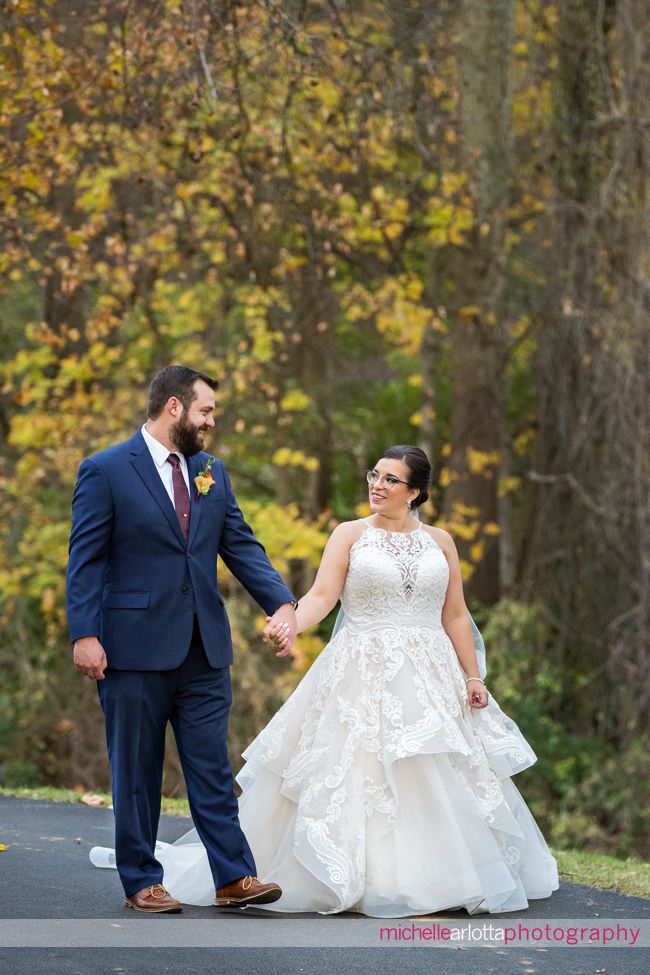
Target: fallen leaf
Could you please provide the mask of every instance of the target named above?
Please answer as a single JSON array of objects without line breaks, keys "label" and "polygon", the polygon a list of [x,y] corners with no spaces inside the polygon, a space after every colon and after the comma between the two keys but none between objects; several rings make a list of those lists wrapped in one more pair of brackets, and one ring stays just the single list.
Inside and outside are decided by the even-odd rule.
[{"label": "fallen leaf", "polygon": [[0,844],[0,851],[3,851],[8,849],[9,847],[8,845],[4,844]]},{"label": "fallen leaf", "polygon": [[87,805],[92,806],[99,806],[104,805],[105,799],[99,795],[87,793],[81,797],[81,802]]}]

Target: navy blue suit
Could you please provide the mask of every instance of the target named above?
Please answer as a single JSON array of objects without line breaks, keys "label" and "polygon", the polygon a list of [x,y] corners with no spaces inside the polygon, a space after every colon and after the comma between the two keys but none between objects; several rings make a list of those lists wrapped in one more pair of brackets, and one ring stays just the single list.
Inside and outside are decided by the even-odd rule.
[{"label": "navy blue suit", "polygon": [[231,699],[229,665],[233,662],[229,623],[217,585],[216,563],[218,554],[267,614],[294,599],[242,516],[222,462],[213,463],[214,486],[196,500],[193,480],[210,456],[203,452],[188,459],[191,504],[189,537],[186,545],[174,508],[139,429],[132,439],[88,458],[81,464],[73,501],[67,585],[67,608],[71,642],[85,636],[97,636],[106,652],[109,667],[98,688],[105,717],[116,824],[116,859],[126,896],[162,880],[162,867],[153,854],[159,818],[166,724],[172,723],[186,781],[193,819],[208,853],[216,888],[256,871],[252,855],[240,828],[227,749],[227,725]]}]

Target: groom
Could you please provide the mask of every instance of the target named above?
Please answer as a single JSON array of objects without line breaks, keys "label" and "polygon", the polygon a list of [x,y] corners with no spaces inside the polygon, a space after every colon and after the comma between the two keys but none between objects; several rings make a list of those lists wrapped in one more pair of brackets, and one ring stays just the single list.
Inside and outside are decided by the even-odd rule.
[{"label": "groom", "polygon": [[260,884],[250,849],[240,827],[227,748],[227,728],[231,699],[229,666],[233,660],[229,625],[216,577],[217,554],[289,638],[289,648],[296,636],[295,601],[241,514],[222,462],[215,459],[206,475],[210,455],[202,451],[205,434],[214,424],[216,380],[186,367],[173,364],[157,374],[150,385],[147,422],[128,440],[82,461],[73,500],[67,584],[67,611],[76,669],[97,682],[105,720],[116,828],[116,862],[126,897],[124,906],[146,912],[181,912],[182,906],[162,887],[163,870],[154,853],[160,810],[166,725],[172,723],[185,778],[192,818],[207,852],[216,890],[215,905],[271,904],[282,895],[278,884]]}]

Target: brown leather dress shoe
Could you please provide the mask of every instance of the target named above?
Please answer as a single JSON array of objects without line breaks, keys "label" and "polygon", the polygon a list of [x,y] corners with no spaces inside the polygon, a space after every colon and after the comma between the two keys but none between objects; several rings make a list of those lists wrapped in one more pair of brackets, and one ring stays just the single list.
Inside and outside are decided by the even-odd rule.
[{"label": "brown leather dress shoe", "polygon": [[245,876],[226,885],[216,890],[214,906],[246,906],[250,904],[268,904],[273,903],[281,897],[282,891],[279,885],[274,883],[263,884],[254,876]]},{"label": "brown leather dress shoe", "polygon": [[159,913],[163,912],[176,913],[182,912],[183,908],[180,902],[169,895],[161,884],[156,884],[145,888],[124,899],[124,907],[147,913]]}]

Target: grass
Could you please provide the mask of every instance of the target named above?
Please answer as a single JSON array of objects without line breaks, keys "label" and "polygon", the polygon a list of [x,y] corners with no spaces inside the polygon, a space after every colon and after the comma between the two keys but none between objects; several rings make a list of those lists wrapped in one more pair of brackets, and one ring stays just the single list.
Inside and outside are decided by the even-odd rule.
[{"label": "grass", "polygon": [[[65,803],[83,803],[85,796],[97,797],[101,802],[84,803],[89,805],[108,806],[112,804],[111,794],[98,792],[89,792],[45,786],[33,788],[26,787],[22,788],[0,788],[0,795],[31,799]],[[171,798],[163,797],[161,809],[163,814],[190,817],[188,801],[184,798]]]},{"label": "grass", "polygon": [[568,882],[584,884],[602,890],[610,890],[638,897],[650,898],[650,863],[630,857],[623,859],[608,855],[585,851],[561,850],[553,849],[553,853],[557,860],[561,879]]},{"label": "grass", "polygon": [[[637,897],[650,898],[650,863],[632,858],[623,859],[610,855],[581,851],[554,849],[553,854],[557,859],[560,877],[563,881],[588,885],[601,890],[609,890]],[[81,803],[85,794],[78,791],[48,787],[33,788],[0,788],[0,795],[68,803]],[[190,816],[187,799],[162,797],[162,812],[167,815]],[[111,796],[105,793],[91,793],[101,799],[101,805],[107,806],[111,805]]]}]

